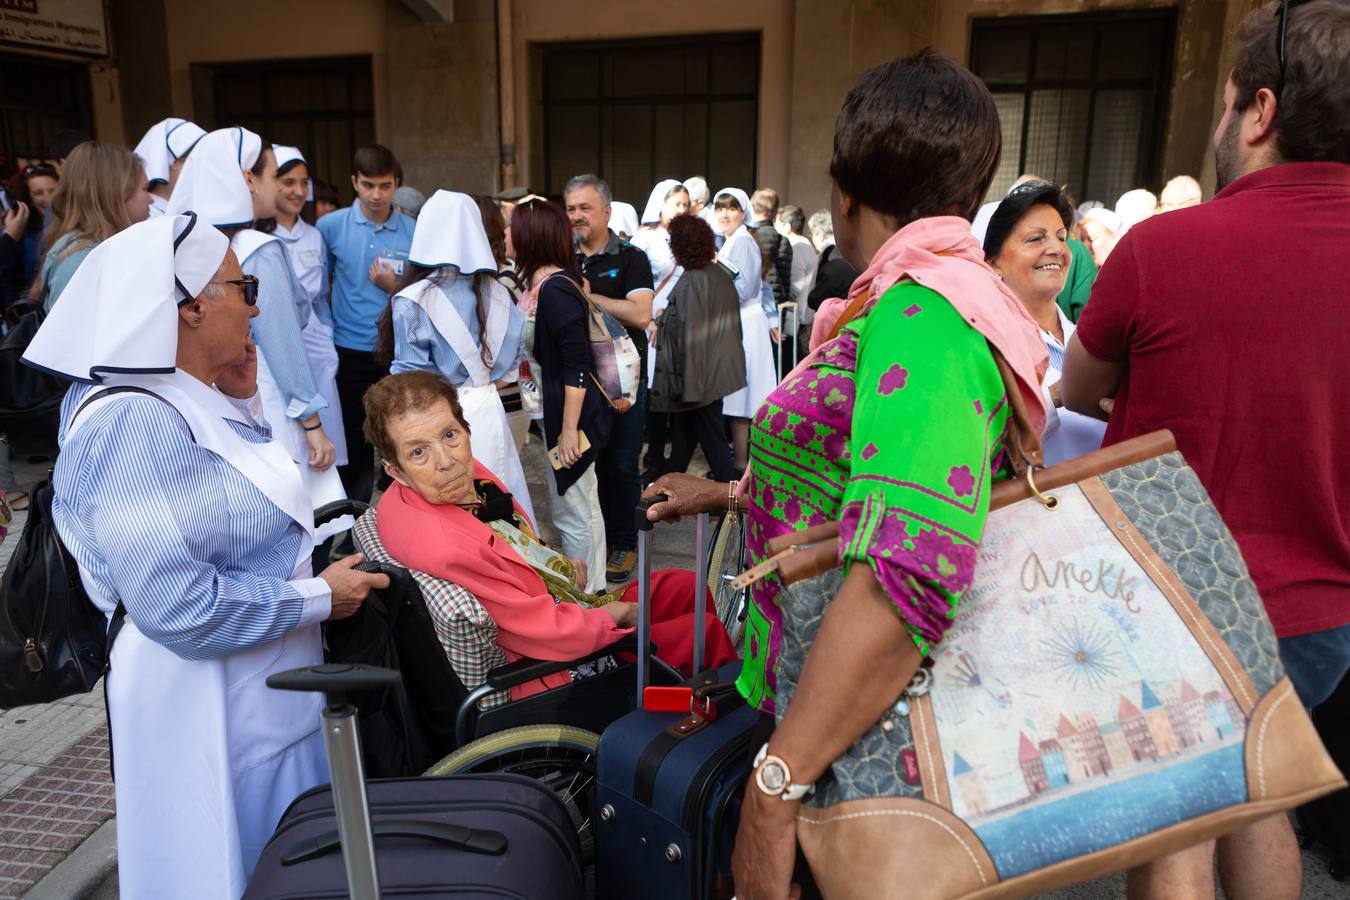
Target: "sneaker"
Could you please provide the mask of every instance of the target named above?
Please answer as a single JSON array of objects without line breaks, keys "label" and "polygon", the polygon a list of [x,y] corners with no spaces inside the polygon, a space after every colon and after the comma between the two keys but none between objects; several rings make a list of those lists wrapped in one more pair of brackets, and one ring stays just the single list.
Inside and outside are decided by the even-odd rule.
[{"label": "sneaker", "polygon": [[636,566],[637,554],[635,550],[628,550],[614,549],[607,563],[607,582],[621,582],[630,578]]}]

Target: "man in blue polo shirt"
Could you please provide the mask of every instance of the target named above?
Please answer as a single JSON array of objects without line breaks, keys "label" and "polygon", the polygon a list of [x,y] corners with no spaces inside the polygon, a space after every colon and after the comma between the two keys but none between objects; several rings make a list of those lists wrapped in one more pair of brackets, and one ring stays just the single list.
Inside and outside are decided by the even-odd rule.
[{"label": "man in blue polo shirt", "polygon": [[415,221],[393,208],[392,197],[400,182],[398,163],[390,150],[378,144],[359,147],[353,158],[352,183],[358,198],[351,206],[326,215],[316,223],[327,249],[327,264],[331,280],[334,341],[339,359],[337,382],[350,463],[338,470],[349,498],[369,502],[374,482],[373,448],[365,442],[363,396],[366,390],[388,372],[373,360],[377,322],[403,274],[413,236]]}]

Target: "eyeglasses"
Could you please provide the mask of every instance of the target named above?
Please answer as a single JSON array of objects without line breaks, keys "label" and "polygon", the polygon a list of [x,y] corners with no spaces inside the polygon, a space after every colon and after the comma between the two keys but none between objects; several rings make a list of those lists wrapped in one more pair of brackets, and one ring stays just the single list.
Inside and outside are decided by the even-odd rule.
[{"label": "eyeglasses", "polygon": [[232,285],[241,288],[243,292],[245,305],[250,306],[256,306],[259,281],[257,277],[252,275],[246,275],[239,279],[208,282],[210,284],[223,284]]},{"label": "eyeglasses", "polygon": [[1279,25],[1277,37],[1277,46],[1279,66],[1279,75],[1274,91],[1275,97],[1279,97],[1285,84],[1287,63],[1286,52],[1286,40],[1290,13],[1292,9],[1309,1],[1307,0],[1282,0],[1276,12],[1279,19]]}]

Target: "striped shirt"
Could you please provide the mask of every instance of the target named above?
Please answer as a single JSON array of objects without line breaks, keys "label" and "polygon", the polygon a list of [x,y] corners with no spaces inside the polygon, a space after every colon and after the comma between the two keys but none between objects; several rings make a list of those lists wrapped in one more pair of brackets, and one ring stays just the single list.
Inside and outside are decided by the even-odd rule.
[{"label": "striped shirt", "polygon": [[[254,484],[222,458],[196,444],[184,419],[166,401],[143,395],[125,394],[90,407],[74,437],[63,445],[54,471],[53,519],[60,537],[97,591],[110,602],[122,601],[138,631],[186,660],[216,659],[282,637],[297,628],[324,620],[331,610],[328,585],[318,578],[291,580],[304,537],[301,527],[262,494]],[[76,385],[63,403],[63,436],[71,416],[92,386]],[[228,421],[237,434],[254,444],[268,441],[268,430]]]},{"label": "striped shirt", "polygon": [[252,334],[292,418],[304,420],[328,405],[316,387],[301,331],[309,316],[310,299],[294,278],[282,242],[270,241],[251,254],[242,264],[243,273],[256,276],[259,280],[257,304],[261,313],[249,322]]}]

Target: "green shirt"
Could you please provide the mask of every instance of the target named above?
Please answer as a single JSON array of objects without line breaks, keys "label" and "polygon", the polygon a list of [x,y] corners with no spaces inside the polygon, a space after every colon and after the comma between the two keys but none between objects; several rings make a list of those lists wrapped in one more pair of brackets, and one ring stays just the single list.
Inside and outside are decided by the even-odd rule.
[{"label": "green shirt", "polygon": [[[1002,435],[1008,412],[1002,379],[986,341],[940,294],[909,281],[889,289],[872,308],[848,324],[811,366],[780,384],[757,412],[752,428],[746,545],[753,565],[767,557],[766,542],[782,534],[831,521],[840,522],[841,562],[870,564],[919,650],[928,653],[954,616],[956,603],[973,578],[976,550],[987,517],[992,481],[1002,465]],[[772,575],[752,586],[746,632],[745,664],[737,686],[752,704],[767,712],[774,711],[774,666],[782,642],[779,580]]]}]

